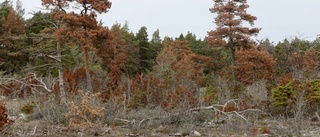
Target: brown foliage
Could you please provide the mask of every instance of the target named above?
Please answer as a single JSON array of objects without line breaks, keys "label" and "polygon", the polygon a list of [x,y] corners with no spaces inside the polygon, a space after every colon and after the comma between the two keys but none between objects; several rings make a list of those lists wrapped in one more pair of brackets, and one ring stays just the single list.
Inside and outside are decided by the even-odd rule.
[{"label": "brown foliage", "polygon": [[[72,93],[77,91],[78,89],[77,84],[77,80],[74,76],[74,75],[73,71],[72,73],[70,69],[66,69],[63,74],[64,74],[64,79],[63,77],[65,84],[66,82],[65,88],[67,92],[71,92]],[[84,75],[86,74],[81,74]]]},{"label": "brown foliage", "polygon": [[102,126],[101,120],[100,122],[99,119],[103,118],[104,115],[103,114],[104,108],[102,107],[96,106],[95,102],[98,98],[99,94],[93,94],[85,93],[82,97],[81,104],[77,105],[73,102],[69,103],[70,111],[66,114],[66,118],[69,119],[69,126],[72,127],[82,128],[93,127],[98,127]]},{"label": "brown foliage", "polygon": [[290,73],[285,73],[287,74],[282,74],[279,79],[279,82],[278,80],[279,85],[284,86],[288,83],[294,80],[292,74]]},{"label": "brown foliage", "polygon": [[268,127],[264,125],[265,126],[253,126],[251,130],[253,131],[251,132],[255,135],[260,134],[269,134],[270,132]]},{"label": "brown foliage", "polygon": [[312,72],[313,71],[319,71],[320,67],[320,53],[316,50],[318,49],[311,49],[307,51],[306,51],[302,57],[303,58],[302,61],[302,65],[306,71]]},{"label": "brown foliage", "polygon": [[259,51],[254,48],[250,48],[252,49],[244,50],[237,50],[236,53],[236,65],[234,69],[236,70],[237,74],[237,79],[242,83],[248,84],[252,84],[254,81],[273,78],[273,74],[274,72],[273,67],[275,63],[275,62],[272,57],[267,52],[263,51]]},{"label": "brown foliage", "polygon": [[262,126],[262,133],[265,134],[269,134],[270,132],[268,127],[266,126]]},{"label": "brown foliage", "polygon": [[[93,86],[91,82],[91,78],[89,70],[90,63],[89,62],[89,57],[88,53],[92,50],[95,45],[101,45],[106,46],[106,41],[110,36],[108,29],[98,24],[97,17],[97,13],[106,13],[111,7],[111,2],[107,0],[64,0],[60,1],[52,0],[42,0],[42,4],[48,8],[52,8],[53,9],[51,13],[52,18],[62,24],[58,24],[63,27],[58,27],[55,33],[57,42],[67,45],[76,45],[81,46],[84,51],[85,61],[86,78],[87,90],[91,91],[93,90]],[[71,7],[81,11],[79,13],[73,12],[67,12],[72,5],[76,5],[76,7]]]},{"label": "brown foliage", "polygon": [[217,26],[216,30],[212,31],[209,32],[209,43],[214,44],[223,45],[229,48],[233,51],[241,47],[246,48],[250,46],[252,42],[249,38],[249,36],[255,36],[261,30],[258,28],[250,28],[244,27],[242,26],[243,22],[248,22],[251,26],[254,25],[254,21],[257,20],[257,17],[251,15],[246,12],[246,9],[250,7],[247,3],[247,0],[236,1],[224,0],[215,0],[215,4],[214,5],[210,10],[212,13],[216,13],[218,15],[215,19],[215,23]]},{"label": "brown foliage", "polygon": [[130,96],[128,98],[129,107],[134,108],[141,106],[139,107],[144,107],[148,105],[151,106],[159,106],[164,98],[163,85],[160,81],[160,79],[152,76],[150,75],[141,74],[139,75],[137,74],[132,81],[130,88],[131,89],[127,89],[125,85],[123,89],[125,91],[132,91],[126,96]]},{"label": "brown foliage", "polygon": [[109,74],[110,78],[106,83],[107,83],[107,89],[103,91],[102,97],[104,101],[109,101],[117,104],[117,109],[125,107],[128,110],[146,107],[155,107],[160,105],[164,98],[163,85],[160,80],[161,79],[151,76],[153,75],[140,74],[136,74],[136,75],[133,79],[126,78],[121,81],[116,77],[112,77]]},{"label": "brown foliage", "polygon": [[[84,47],[88,46],[92,47],[95,42],[99,41],[100,37],[108,35],[108,31],[104,28],[100,26],[97,21],[97,13],[106,13],[111,7],[111,3],[107,0],[67,0],[60,1],[50,0],[42,0],[42,4],[48,8],[53,7],[59,10],[54,10],[51,14],[54,20],[60,21],[65,24],[65,27],[58,28],[56,32],[57,41],[62,43],[66,43],[70,42],[78,44]],[[80,9],[80,13],[71,12],[67,13],[66,9],[72,5],[76,3],[78,9]]]},{"label": "brown foliage", "polygon": [[[49,6],[56,6],[60,8],[64,8],[69,6],[70,3],[77,2],[83,6],[83,8],[86,8],[97,11],[99,13],[104,13],[108,11],[111,7],[111,2],[110,2],[107,0],[102,0],[104,1],[98,0],[42,0],[42,5]],[[81,11],[84,12],[89,12],[87,11]],[[92,12],[91,14],[93,14]]]},{"label": "brown foliage", "polygon": [[319,49],[313,48],[312,48],[305,51],[301,51],[301,50],[294,52],[288,55],[288,60],[289,64],[284,64],[290,66],[293,74],[296,77],[298,73],[297,72],[303,73],[307,78],[314,79],[318,77],[318,75],[317,74],[320,69],[320,53],[316,51]]},{"label": "brown foliage", "polygon": [[243,98],[245,99],[237,100],[228,100],[231,101],[224,104],[223,103],[219,103],[223,106],[219,107],[219,111],[220,110],[224,112],[233,112],[233,111],[237,112],[253,108],[256,106],[250,106],[249,103],[250,103],[249,100],[251,99],[247,98]]},{"label": "brown foliage", "polygon": [[[86,71],[84,67],[79,67],[81,68],[77,68],[74,72],[69,69],[71,68],[67,68],[63,73],[64,74],[63,77],[65,85],[64,88],[68,96],[69,95],[73,95],[78,94],[79,89],[80,90],[84,90],[86,88],[84,82],[85,84],[86,78]],[[100,81],[102,81],[98,78],[97,74],[92,71],[90,71],[90,78],[93,85],[93,92],[96,93],[101,91],[101,85]],[[51,87],[55,95],[55,97],[56,101],[60,102],[60,90],[59,83],[57,80]]]},{"label": "brown foliage", "polygon": [[[250,38],[252,36],[256,36],[259,32],[261,28],[251,28],[243,26],[244,23],[248,23],[252,26],[254,25],[254,21],[258,18],[247,13],[247,9],[250,6],[247,4],[247,0],[214,0],[215,4],[210,10],[212,13],[217,14],[215,19],[216,29],[208,32],[208,41],[209,45],[218,46],[223,46],[231,52],[231,57],[230,62],[232,67],[236,65],[236,59],[235,55],[236,50],[241,49],[239,48],[245,49],[249,49],[253,47],[254,43]],[[234,90],[236,90],[236,74],[235,70],[232,70],[232,74],[233,86]]]},{"label": "brown foliage", "polygon": [[[84,88],[79,86],[85,81],[86,77],[86,71],[84,67],[80,67],[73,72],[69,69],[66,69],[64,72],[64,80],[66,84],[65,89],[67,93],[76,93],[79,89]],[[92,82],[94,86],[93,88],[93,92],[100,92],[100,86],[99,81],[96,75],[93,71],[90,71],[91,77]]]},{"label": "brown foliage", "polygon": [[0,131],[1,131],[7,126],[8,126],[14,122],[14,121],[8,119],[7,109],[6,108],[4,103],[2,101],[0,104]]},{"label": "brown foliage", "polygon": [[[3,16],[1,16],[0,21],[0,44],[1,42],[0,52],[1,56],[0,57],[0,64],[1,62],[0,69],[3,70],[7,71],[9,70],[13,72],[15,70],[19,70],[22,65],[26,63],[27,62],[23,62],[26,60],[27,56],[24,55],[24,50],[21,49],[25,48],[25,44],[23,40],[19,39],[16,38],[19,37],[25,33],[25,26],[23,18],[13,9],[12,5],[9,4],[8,7],[1,7],[3,8],[7,8],[9,13],[8,13],[7,17]],[[0,9],[3,11],[6,9]],[[6,15],[2,13],[1,15]]]},{"label": "brown foliage", "polygon": [[106,86],[105,89],[102,89],[103,92],[101,96],[104,100],[104,101],[111,100],[111,101],[119,103],[124,100],[123,96],[123,92],[121,88],[120,81],[119,77],[116,75],[112,73],[109,73],[107,74],[108,78],[107,80],[103,82]]},{"label": "brown foliage", "polygon": [[22,34],[24,34],[25,30],[25,28],[23,17],[22,17],[17,13],[16,12],[12,7],[8,7],[9,9],[9,14],[7,18],[5,20],[1,21],[1,25],[3,28],[1,29],[8,30],[5,33],[5,35],[10,36],[14,35],[16,36]]},{"label": "brown foliage", "polygon": [[2,90],[2,94],[5,96],[7,96],[11,95],[16,96],[16,95],[21,98],[22,98],[33,93],[35,91],[39,91],[41,88],[41,84],[39,80],[35,77],[35,74],[30,74],[24,78],[20,79],[21,80],[13,79],[9,79],[5,82],[2,84],[0,84],[0,89]]},{"label": "brown foliage", "polygon": [[180,75],[178,74],[180,76],[185,78],[194,80],[198,79],[203,76],[204,76],[204,71],[207,67],[209,63],[210,61],[211,63],[211,58],[206,56],[198,55],[192,52],[192,51],[188,46],[187,42],[178,40],[176,40],[172,42],[169,47],[166,47],[162,50],[169,50],[173,52],[176,57],[177,62],[172,66],[175,71],[179,73],[180,71]]},{"label": "brown foliage", "polygon": [[300,53],[294,52],[288,55],[288,59],[286,60],[288,60],[288,64],[284,64],[282,65],[287,65],[291,66],[291,69],[301,69],[299,70],[303,69],[304,65],[303,67],[303,52],[298,52]]},{"label": "brown foliage", "polygon": [[254,135],[258,134],[259,130],[259,127],[255,126],[253,126],[251,130]]},{"label": "brown foliage", "polygon": [[173,112],[178,111],[182,111],[187,110],[194,107],[198,104],[199,100],[198,99],[195,95],[195,91],[187,87],[179,86],[177,86],[175,90],[168,93],[167,98],[167,99],[162,102],[162,108],[166,109],[165,110]]},{"label": "brown foliage", "polygon": [[116,76],[123,74],[123,70],[125,66],[127,59],[126,55],[127,51],[127,45],[125,40],[122,36],[122,32],[120,26],[121,25],[114,25],[111,30],[108,34],[107,37],[102,37],[99,39],[103,39],[103,43],[102,41],[101,44],[96,44],[95,46],[97,55],[102,59],[102,67],[110,74]]},{"label": "brown foliage", "polygon": [[194,106],[198,103],[198,99],[195,96],[195,91],[196,87],[195,86],[200,80],[200,78],[204,76],[204,71],[208,65],[211,59],[209,57],[198,55],[192,52],[192,50],[188,47],[187,42],[182,41],[178,40],[174,40],[171,44],[164,47],[160,53],[157,58],[157,64],[154,68],[155,72],[163,82],[167,96],[165,100],[163,101],[162,106],[165,109],[169,111],[177,111],[187,109]]}]

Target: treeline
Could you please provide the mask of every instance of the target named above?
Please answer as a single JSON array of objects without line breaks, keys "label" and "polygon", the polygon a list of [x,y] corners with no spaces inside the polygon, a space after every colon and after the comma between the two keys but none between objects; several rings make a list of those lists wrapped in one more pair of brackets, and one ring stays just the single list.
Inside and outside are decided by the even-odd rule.
[{"label": "treeline", "polygon": [[[104,9],[98,8],[89,12],[77,13],[62,11],[68,5],[61,5],[48,1],[42,1],[44,6],[57,8],[49,13],[37,11],[30,19],[23,19],[24,10],[21,3],[17,2],[17,8],[13,7],[10,1],[6,0],[0,4],[0,68],[3,77],[23,77],[30,72],[42,77],[59,77],[59,74],[63,74],[63,88],[67,94],[73,94],[80,90],[85,90],[101,93],[101,97],[106,102],[118,102],[119,108],[132,109],[142,107],[155,107],[160,106],[168,111],[189,109],[201,105],[209,105],[213,103],[221,103],[233,98],[239,98],[245,100],[249,107],[263,106],[267,108],[274,107],[279,107],[281,111],[287,110],[289,105],[294,105],[302,91],[306,99],[310,104],[310,111],[318,110],[316,103],[320,98],[319,70],[320,62],[320,39],[309,41],[297,38],[287,39],[275,44],[266,39],[254,42],[249,37],[258,33],[260,29],[247,29],[241,27],[241,23],[235,22],[228,22],[238,27],[235,31],[240,31],[232,35],[222,27],[208,33],[208,37],[201,39],[191,32],[175,37],[160,38],[161,31],[157,30],[151,34],[144,25],[138,32],[131,32],[128,24],[115,24],[109,28],[104,26],[96,20],[96,14],[108,11],[112,3],[104,3]],[[248,87],[260,82],[264,83],[261,88],[265,88],[266,97],[257,102],[254,93],[248,93]],[[17,90],[14,84],[1,86],[3,95],[9,95]],[[243,16],[243,20],[252,23],[257,19],[252,16]],[[56,84],[51,87],[58,96],[62,90]],[[220,14],[219,8],[212,8],[211,12]],[[199,91],[200,87],[205,87],[203,98]],[[221,22],[227,19],[220,17]],[[216,6],[224,6],[217,2]],[[56,46],[61,44],[61,50]],[[62,71],[58,73],[59,65]],[[240,7],[239,11],[247,8]]]}]

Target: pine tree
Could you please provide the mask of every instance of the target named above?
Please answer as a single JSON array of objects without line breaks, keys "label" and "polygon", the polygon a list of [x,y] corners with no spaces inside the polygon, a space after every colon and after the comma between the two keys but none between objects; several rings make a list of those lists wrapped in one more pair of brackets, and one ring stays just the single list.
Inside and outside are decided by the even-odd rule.
[{"label": "pine tree", "polygon": [[125,70],[126,74],[130,76],[134,76],[139,70],[139,56],[136,55],[139,55],[139,50],[138,46],[135,42],[135,37],[134,33],[130,32],[129,31],[129,26],[127,21],[121,28],[121,34],[122,38],[126,41],[127,46],[127,50],[126,54],[127,60],[125,64]]},{"label": "pine tree", "polygon": [[[247,23],[253,26],[255,21],[257,20],[257,17],[251,15],[246,11],[249,7],[246,0],[214,0],[215,4],[212,8],[210,8],[211,13],[213,13],[217,15],[215,19],[216,29],[209,32],[208,40],[211,45],[225,46],[229,50],[231,51],[231,66],[236,66],[235,61],[236,59],[235,54],[236,50],[241,48],[246,49],[251,48],[253,41],[249,38],[252,36],[256,36],[259,32],[261,28],[251,28],[243,26],[243,24]],[[236,79],[236,73],[233,69],[232,75],[235,85]]]},{"label": "pine tree", "polygon": [[151,54],[150,52],[151,58],[151,65],[152,67],[155,63],[156,58],[159,53],[163,47],[162,43],[162,39],[160,37],[160,33],[158,28],[154,33],[153,32],[152,38],[150,42],[150,50]]},{"label": "pine tree", "polygon": [[24,9],[21,1],[19,0],[17,0],[16,3],[16,9],[15,9],[18,15],[22,17],[23,17],[25,13],[25,9]]},{"label": "pine tree", "polygon": [[[89,68],[90,66],[89,57],[89,53],[93,48],[94,45],[103,44],[110,36],[108,29],[101,26],[97,20],[97,13],[106,13],[111,7],[111,2],[107,0],[102,1],[100,0],[87,0],[83,1],[75,0],[62,1],[50,0],[42,0],[42,4],[48,8],[53,7],[51,15],[54,19],[62,23],[63,24],[59,24],[63,26],[56,30],[56,39],[59,44],[70,45],[77,45],[82,48],[84,52],[84,56],[87,81],[87,88],[88,92],[93,90]],[[76,9],[81,11],[77,13],[72,11],[66,10],[72,6],[70,5],[77,5]]]},{"label": "pine tree", "polygon": [[151,59],[150,45],[148,37],[147,28],[144,26],[140,28],[140,29],[136,35],[136,41],[139,47],[139,53],[140,65],[139,72],[146,72],[150,70],[152,66]]},{"label": "pine tree", "polygon": [[25,43],[25,39],[20,39],[20,35],[21,36],[25,34],[25,26],[23,17],[18,14],[14,9],[11,4],[10,1],[6,0],[0,4],[0,70],[5,72],[6,73],[12,73],[16,71],[19,71],[28,61],[28,51],[24,50]]}]

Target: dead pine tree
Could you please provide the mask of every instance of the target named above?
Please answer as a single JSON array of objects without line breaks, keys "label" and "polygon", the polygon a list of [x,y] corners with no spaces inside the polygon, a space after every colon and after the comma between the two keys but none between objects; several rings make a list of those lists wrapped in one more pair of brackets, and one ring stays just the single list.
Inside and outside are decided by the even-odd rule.
[{"label": "dead pine tree", "polygon": [[[232,67],[236,66],[236,55],[235,57],[236,50],[243,49],[248,49],[252,47],[254,43],[250,38],[252,36],[256,36],[261,29],[259,28],[252,28],[244,26],[244,24],[248,24],[252,27],[257,19],[258,18],[246,12],[250,5],[247,4],[247,0],[214,0],[214,7],[210,8],[210,12],[216,15],[214,22],[216,25],[216,29],[208,32],[208,41],[210,45],[215,46],[222,46],[229,50],[231,54],[230,61],[230,66]],[[232,72],[233,88],[235,88],[237,84],[236,71],[232,68]]]}]

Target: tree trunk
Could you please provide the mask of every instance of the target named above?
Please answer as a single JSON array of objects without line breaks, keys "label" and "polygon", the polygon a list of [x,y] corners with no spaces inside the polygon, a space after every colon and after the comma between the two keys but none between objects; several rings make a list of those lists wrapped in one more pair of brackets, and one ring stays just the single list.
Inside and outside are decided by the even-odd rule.
[{"label": "tree trunk", "polygon": [[237,84],[238,86],[237,81],[237,74],[235,69],[234,68],[236,65],[236,58],[235,56],[236,48],[233,44],[233,41],[231,39],[230,43],[233,45],[229,46],[231,47],[231,63],[232,71],[231,69],[232,73],[232,92],[233,90],[232,96],[237,95],[236,93],[237,89]]},{"label": "tree trunk", "polygon": [[[235,50],[231,49],[232,50],[231,53],[231,67],[234,67],[236,65],[235,62]],[[237,84],[236,83],[236,73],[234,69],[232,69],[232,77],[233,85]]]},{"label": "tree trunk", "polygon": [[89,67],[89,52],[88,54],[89,50],[88,52],[89,47],[85,47],[84,49],[85,59],[85,65],[86,77],[87,85],[86,87],[87,91],[92,92],[93,92],[93,90],[91,78]]},{"label": "tree trunk", "polygon": [[57,53],[58,67],[59,81],[59,85],[60,95],[61,103],[66,103],[66,94],[64,88],[64,83],[63,74],[64,76],[63,72],[62,61],[61,50],[61,46],[59,42],[57,42]]}]

